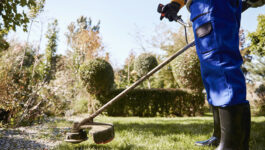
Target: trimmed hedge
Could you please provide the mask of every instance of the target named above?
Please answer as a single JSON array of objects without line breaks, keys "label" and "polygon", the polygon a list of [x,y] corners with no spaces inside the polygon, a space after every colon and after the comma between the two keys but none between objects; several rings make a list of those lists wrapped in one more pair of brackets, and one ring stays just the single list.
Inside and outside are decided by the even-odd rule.
[{"label": "trimmed hedge", "polygon": [[[175,89],[135,89],[122,98],[112,105],[106,110],[109,116],[138,116],[143,117],[166,116],[181,116],[185,115],[190,116],[194,116],[198,113],[200,113],[204,104],[204,95],[202,94],[193,93],[192,91],[183,90]],[[107,103],[111,99],[120,93],[125,89],[116,89],[111,92],[106,96],[101,95],[97,96],[99,101],[103,104]]]}]

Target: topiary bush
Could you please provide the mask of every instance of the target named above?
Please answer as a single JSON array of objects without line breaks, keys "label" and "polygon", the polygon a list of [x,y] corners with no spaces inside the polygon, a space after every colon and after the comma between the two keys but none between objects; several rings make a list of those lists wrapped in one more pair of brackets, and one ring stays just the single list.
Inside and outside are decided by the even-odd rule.
[{"label": "topiary bush", "polygon": [[178,84],[180,88],[185,88],[193,90],[199,92],[201,92],[203,89],[204,88],[201,76],[200,65],[200,63],[195,50],[194,48],[185,52],[185,54],[179,56],[174,60],[173,60],[171,64],[173,75],[175,80]]},{"label": "topiary bush", "polygon": [[92,94],[97,95],[95,94],[105,93],[110,91],[114,84],[114,74],[112,66],[106,61],[101,59],[96,59],[85,62],[80,68],[80,77],[83,82],[84,85],[89,93]]},{"label": "topiary bush", "polygon": [[158,65],[158,63],[156,57],[151,54],[147,53],[143,53],[145,54],[142,54],[135,60],[134,65],[134,69],[137,73],[137,75],[141,77],[145,75],[154,68]]}]

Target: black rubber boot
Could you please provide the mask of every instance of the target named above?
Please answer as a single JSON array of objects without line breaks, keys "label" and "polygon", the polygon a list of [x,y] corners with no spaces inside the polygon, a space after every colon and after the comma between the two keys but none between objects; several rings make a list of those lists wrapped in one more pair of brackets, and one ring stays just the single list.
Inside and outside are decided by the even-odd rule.
[{"label": "black rubber boot", "polygon": [[221,140],[219,145],[217,149],[215,150],[249,150],[250,127],[250,119],[251,121],[250,112],[250,108],[249,104],[240,104],[242,105],[230,106],[232,107],[219,108],[220,121],[221,125]]},{"label": "black rubber boot", "polygon": [[213,113],[214,127],[214,131],[212,137],[207,140],[203,141],[197,141],[195,144],[195,145],[200,146],[218,146],[220,142],[221,132],[220,125],[220,121],[218,107],[216,107],[212,106]]}]

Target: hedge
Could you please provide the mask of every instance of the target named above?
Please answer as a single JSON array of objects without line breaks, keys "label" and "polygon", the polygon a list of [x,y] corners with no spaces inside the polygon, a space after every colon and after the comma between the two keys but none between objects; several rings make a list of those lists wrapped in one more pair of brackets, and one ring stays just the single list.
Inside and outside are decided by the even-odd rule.
[{"label": "hedge", "polygon": [[[198,113],[200,113],[204,104],[204,94],[193,93],[192,91],[176,89],[135,89],[127,94],[127,96],[125,96],[109,107],[106,111],[109,116],[138,116],[143,117],[166,116],[183,116],[185,115],[190,116],[194,116]],[[125,89],[115,89],[106,96],[100,95],[97,96],[98,100],[103,104],[108,102],[112,98],[124,90]]]}]

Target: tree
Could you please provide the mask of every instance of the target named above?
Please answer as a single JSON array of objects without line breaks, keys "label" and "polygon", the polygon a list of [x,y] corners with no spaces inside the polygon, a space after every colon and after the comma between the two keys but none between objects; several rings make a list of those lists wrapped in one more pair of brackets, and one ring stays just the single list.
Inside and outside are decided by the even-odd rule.
[{"label": "tree", "polygon": [[117,69],[115,72],[115,81],[117,88],[125,88],[135,82],[138,78],[136,72],[134,70],[134,62],[136,57],[134,52],[132,50],[127,58],[126,57],[125,63],[122,69]]},{"label": "tree", "polygon": [[44,7],[45,3],[46,0],[38,0],[34,3],[36,4],[32,7],[31,8],[29,14],[29,18],[31,19],[35,18],[41,13],[44,11]]},{"label": "tree", "polygon": [[9,46],[9,43],[4,39],[5,35],[6,34],[1,34],[0,32],[0,53],[3,51],[7,50]]},{"label": "tree", "polygon": [[67,42],[70,47],[73,54],[73,63],[76,71],[79,71],[78,70],[80,66],[85,60],[94,58],[98,57],[99,53],[103,48],[101,38],[99,34],[100,24],[100,22],[97,23],[97,25],[92,25],[92,20],[89,18],[82,16],[78,18],[76,23],[72,22],[68,27],[68,32],[66,33],[67,41]]},{"label": "tree", "polygon": [[259,16],[258,17],[258,25],[256,31],[248,34],[248,38],[250,41],[250,45],[246,48],[243,51],[244,64],[245,72],[247,72],[248,78],[253,81],[253,80],[258,81],[264,82],[265,72],[265,58],[264,60],[265,52],[265,15],[261,15]]},{"label": "tree", "polygon": [[23,30],[26,31],[27,31],[27,24],[29,21],[29,19],[27,15],[23,9],[22,13],[20,10],[19,12],[19,7],[25,8],[26,7],[30,9],[35,6],[36,6],[36,1],[34,0],[1,0],[0,7],[0,17],[1,15],[0,22],[0,32],[7,32],[11,29],[15,31],[17,26],[23,26]]},{"label": "tree", "polygon": [[253,54],[257,55],[257,56],[261,57],[265,56],[265,15],[259,15],[258,18],[258,25],[256,31],[249,34],[248,36],[251,42],[249,48],[249,49],[252,53]]},{"label": "tree", "polygon": [[258,86],[259,87],[255,89],[255,92],[259,98],[259,100],[255,101],[256,105],[256,108],[260,114],[260,115],[264,115],[265,111],[265,78],[265,48],[265,15],[262,15],[258,16],[258,25],[256,31],[253,32],[248,34],[248,38],[250,42],[249,46],[245,48],[242,52],[243,52],[244,63],[243,67],[246,73],[247,73],[247,78],[250,82],[256,86]]},{"label": "tree", "polygon": [[54,22],[49,24],[48,27],[48,32],[46,34],[46,38],[48,39],[48,43],[46,48],[45,59],[45,66],[44,70],[45,74],[45,82],[49,82],[53,77],[56,71],[56,51],[57,47],[58,33],[58,21],[56,20],[54,20]]}]

